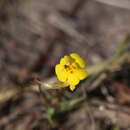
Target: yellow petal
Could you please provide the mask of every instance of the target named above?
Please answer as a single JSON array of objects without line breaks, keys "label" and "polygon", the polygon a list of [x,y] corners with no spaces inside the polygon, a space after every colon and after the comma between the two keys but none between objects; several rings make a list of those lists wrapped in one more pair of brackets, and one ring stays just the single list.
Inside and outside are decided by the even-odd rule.
[{"label": "yellow petal", "polygon": [[70,65],[73,61],[73,59],[69,56],[64,56],[62,59],[61,57],[60,64],[64,66],[65,65]]},{"label": "yellow petal", "polygon": [[85,79],[88,75],[88,72],[86,70],[82,69],[78,69],[75,73],[75,77],[76,76],[81,80]]},{"label": "yellow petal", "polygon": [[67,79],[67,74],[63,66],[59,64],[57,64],[55,68],[55,71],[58,78],[61,82],[65,82]]},{"label": "yellow petal", "polygon": [[76,61],[74,62],[77,62],[80,67],[83,68],[86,66],[84,59],[80,57],[77,53],[73,53],[69,55]]},{"label": "yellow petal", "polygon": [[70,86],[74,86],[80,83],[78,82],[80,81],[77,76],[76,76],[73,74],[68,74],[68,80],[67,81]]},{"label": "yellow petal", "polygon": [[71,85],[70,88],[70,89],[72,92],[75,88],[76,87]]}]

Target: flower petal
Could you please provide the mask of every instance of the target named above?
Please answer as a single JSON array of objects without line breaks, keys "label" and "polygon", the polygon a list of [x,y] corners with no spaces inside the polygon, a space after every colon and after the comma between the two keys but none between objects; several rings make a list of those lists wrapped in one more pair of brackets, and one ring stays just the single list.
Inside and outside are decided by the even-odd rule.
[{"label": "flower petal", "polygon": [[55,71],[58,78],[61,82],[65,82],[67,79],[67,74],[64,68],[65,67],[59,64],[57,64],[55,68]]},{"label": "flower petal", "polygon": [[78,84],[80,80],[79,79],[78,77],[73,74],[68,74],[68,80],[67,81],[70,86],[74,86]]},{"label": "flower petal", "polygon": [[69,87],[72,92],[75,88],[75,87],[76,86],[72,85]]},{"label": "flower petal", "polygon": [[65,65],[70,65],[73,61],[73,59],[69,56],[64,56],[62,59],[61,57],[60,64],[64,66]]},{"label": "flower petal", "polygon": [[83,80],[84,79],[88,76],[88,72],[87,71],[82,69],[78,69],[75,73],[75,77],[76,76],[80,79],[78,80]]},{"label": "flower petal", "polygon": [[69,55],[75,60],[75,62],[79,63],[78,64],[81,68],[85,68],[86,65],[84,59],[80,57],[77,53],[73,53]]}]

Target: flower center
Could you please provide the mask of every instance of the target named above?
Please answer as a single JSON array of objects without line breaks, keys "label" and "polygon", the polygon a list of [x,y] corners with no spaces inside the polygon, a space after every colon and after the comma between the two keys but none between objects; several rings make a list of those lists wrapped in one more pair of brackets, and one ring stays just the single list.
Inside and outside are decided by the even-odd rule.
[{"label": "flower center", "polygon": [[74,65],[70,64],[72,65],[66,65],[64,66],[66,71],[69,73],[73,74],[78,68],[78,66]]}]

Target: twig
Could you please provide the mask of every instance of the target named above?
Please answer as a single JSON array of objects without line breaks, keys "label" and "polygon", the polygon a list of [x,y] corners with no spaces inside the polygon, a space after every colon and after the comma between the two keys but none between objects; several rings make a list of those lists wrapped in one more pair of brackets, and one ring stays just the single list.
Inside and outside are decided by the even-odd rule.
[{"label": "twig", "polygon": [[126,114],[130,115],[130,108],[125,106],[117,105],[119,104],[105,102],[94,99],[95,100],[89,100],[88,103],[90,105],[92,105],[96,107],[98,106],[102,106],[106,108],[107,109],[115,111],[119,111]]}]

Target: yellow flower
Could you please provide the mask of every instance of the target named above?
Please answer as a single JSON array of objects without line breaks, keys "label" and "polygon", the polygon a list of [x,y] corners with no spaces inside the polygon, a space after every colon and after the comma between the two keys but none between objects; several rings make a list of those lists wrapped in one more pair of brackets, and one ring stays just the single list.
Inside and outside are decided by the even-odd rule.
[{"label": "yellow flower", "polygon": [[70,86],[70,90],[72,90],[72,92],[75,88],[75,86],[79,84],[80,80],[81,80],[85,79],[88,75],[88,73],[85,69],[86,65],[84,59],[79,56],[78,54],[74,53],[71,54],[67,56],[63,56],[65,57],[61,58],[60,63],[56,65],[55,70],[57,76],[59,80],[59,81],[63,82],[66,86]]}]

